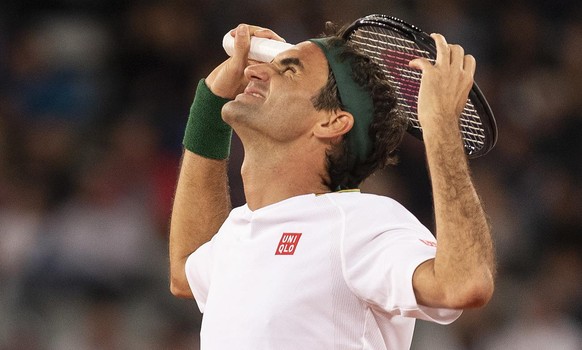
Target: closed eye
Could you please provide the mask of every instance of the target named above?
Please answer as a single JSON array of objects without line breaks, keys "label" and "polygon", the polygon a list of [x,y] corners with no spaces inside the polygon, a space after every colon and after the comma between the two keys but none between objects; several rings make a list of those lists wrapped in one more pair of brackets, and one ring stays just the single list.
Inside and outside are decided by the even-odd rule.
[{"label": "closed eye", "polygon": [[280,71],[281,74],[288,72],[295,74],[301,69],[303,69],[303,64],[298,58],[292,57],[286,57],[288,58],[284,58],[277,64],[282,67]]},{"label": "closed eye", "polygon": [[294,74],[297,73],[296,67],[295,69],[293,66],[287,66],[286,68],[285,66],[281,72],[281,74],[283,74],[289,71],[290,71]]}]

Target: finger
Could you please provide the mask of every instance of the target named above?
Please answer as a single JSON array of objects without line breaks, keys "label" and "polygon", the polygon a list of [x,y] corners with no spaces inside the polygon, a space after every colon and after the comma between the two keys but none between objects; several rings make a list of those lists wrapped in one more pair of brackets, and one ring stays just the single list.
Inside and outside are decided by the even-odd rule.
[{"label": "finger", "polygon": [[236,32],[240,25],[247,25],[247,26],[249,29],[250,36],[254,34],[254,32],[260,31],[265,29],[267,29],[259,26],[251,25],[243,23],[240,23],[237,27],[230,30],[230,34],[234,37],[236,33]]},{"label": "finger", "polygon": [[463,68],[464,62],[464,48],[459,45],[447,45],[449,46],[450,54],[450,64],[453,65],[457,65],[461,68]]},{"label": "finger", "polygon": [[425,58],[418,58],[414,59],[409,62],[409,66],[412,68],[418,69],[422,71],[424,71],[429,68],[433,66],[431,62]]},{"label": "finger", "polygon": [[273,31],[269,29],[264,28],[260,28],[256,30],[251,32],[251,34],[258,37],[271,39],[279,41],[286,42],[286,40]]},{"label": "finger", "polygon": [[435,64],[441,65],[450,65],[450,48],[446,41],[445,37],[440,34],[433,33],[431,36],[434,39],[437,52]]},{"label": "finger", "polygon": [[[273,31],[269,29],[257,26],[248,25],[249,29],[249,32],[251,36],[256,36],[258,37],[271,39],[279,41],[286,42],[286,40]],[[234,37],[236,33],[238,27],[231,30],[230,31],[230,35]]]},{"label": "finger", "polygon": [[250,37],[248,25],[244,24],[240,24],[237,28],[235,33],[234,44],[234,51],[232,56],[232,60],[235,65],[244,68],[246,65],[248,59],[248,55],[250,48]]},{"label": "finger", "polygon": [[466,55],[464,56],[463,69],[466,71],[470,72],[471,77],[475,77],[474,76],[476,69],[476,62],[475,58],[471,55]]}]

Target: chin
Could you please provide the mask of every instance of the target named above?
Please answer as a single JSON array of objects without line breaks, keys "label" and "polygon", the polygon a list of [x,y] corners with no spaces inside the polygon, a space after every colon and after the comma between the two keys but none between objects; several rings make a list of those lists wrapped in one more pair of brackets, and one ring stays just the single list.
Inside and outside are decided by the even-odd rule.
[{"label": "chin", "polygon": [[234,100],[229,102],[224,105],[221,111],[222,119],[228,124],[232,126],[232,124],[238,117],[241,113],[240,110],[241,106],[240,105],[237,101]]},{"label": "chin", "polygon": [[256,115],[256,110],[255,106],[249,105],[236,100],[233,100],[224,105],[222,109],[222,119],[233,128],[237,125],[241,125],[249,124],[254,118],[251,116]]}]

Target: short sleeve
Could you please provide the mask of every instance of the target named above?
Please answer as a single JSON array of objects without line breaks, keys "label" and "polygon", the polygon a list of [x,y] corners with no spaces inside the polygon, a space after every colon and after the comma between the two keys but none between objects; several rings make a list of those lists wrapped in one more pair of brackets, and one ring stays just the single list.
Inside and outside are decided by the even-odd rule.
[{"label": "short sleeve", "polygon": [[187,279],[191,290],[201,313],[204,313],[210,282],[211,265],[212,241],[210,241],[201,246],[187,258],[185,269]]},{"label": "short sleeve", "polygon": [[[438,309],[421,306],[417,303],[412,284],[412,277],[417,267],[424,262],[435,257],[436,251],[436,241],[432,234],[411,213],[395,202],[387,207],[381,205],[382,209],[374,215],[362,214],[359,218],[347,216],[346,228],[342,242],[342,256],[345,281],[358,297],[390,314],[421,319],[444,324],[451,323],[460,316],[461,310]],[[368,213],[374,213],[374,209]]]}]

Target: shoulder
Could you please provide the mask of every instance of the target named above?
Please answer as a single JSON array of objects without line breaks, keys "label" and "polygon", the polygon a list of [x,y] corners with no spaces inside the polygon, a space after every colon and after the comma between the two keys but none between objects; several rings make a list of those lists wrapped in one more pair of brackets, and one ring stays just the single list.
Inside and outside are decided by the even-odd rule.
[{"label": "shoulder", "polygon": [[389,197],[366,193],[362,193],[357,190],[352,192],[342,192],[332,193],[327,195],[330,201],[340,210],[344,212],[346,216],[352,217],[369,218],[376,218],[380,217],[384,220],[410,220],[417,221],[413,214],[397,201]]},{"label": "shoulder", "polygon": [[[386,238],[389,236],[393,238],[399,237],[400,234],[407,237],[419,237],[426,240],[434,240],[434,237],[428,228],[423,225],[413,214],[397,201],[389,197],[356,192],[350,193],[328,194],[329,201],[333,203],[341,214],[343,220],[345,232],[353,239],[357,240],[362,239],[366,236],[380,238],[378,237]],[[353,236],[353,232],[359,233]]]}]

